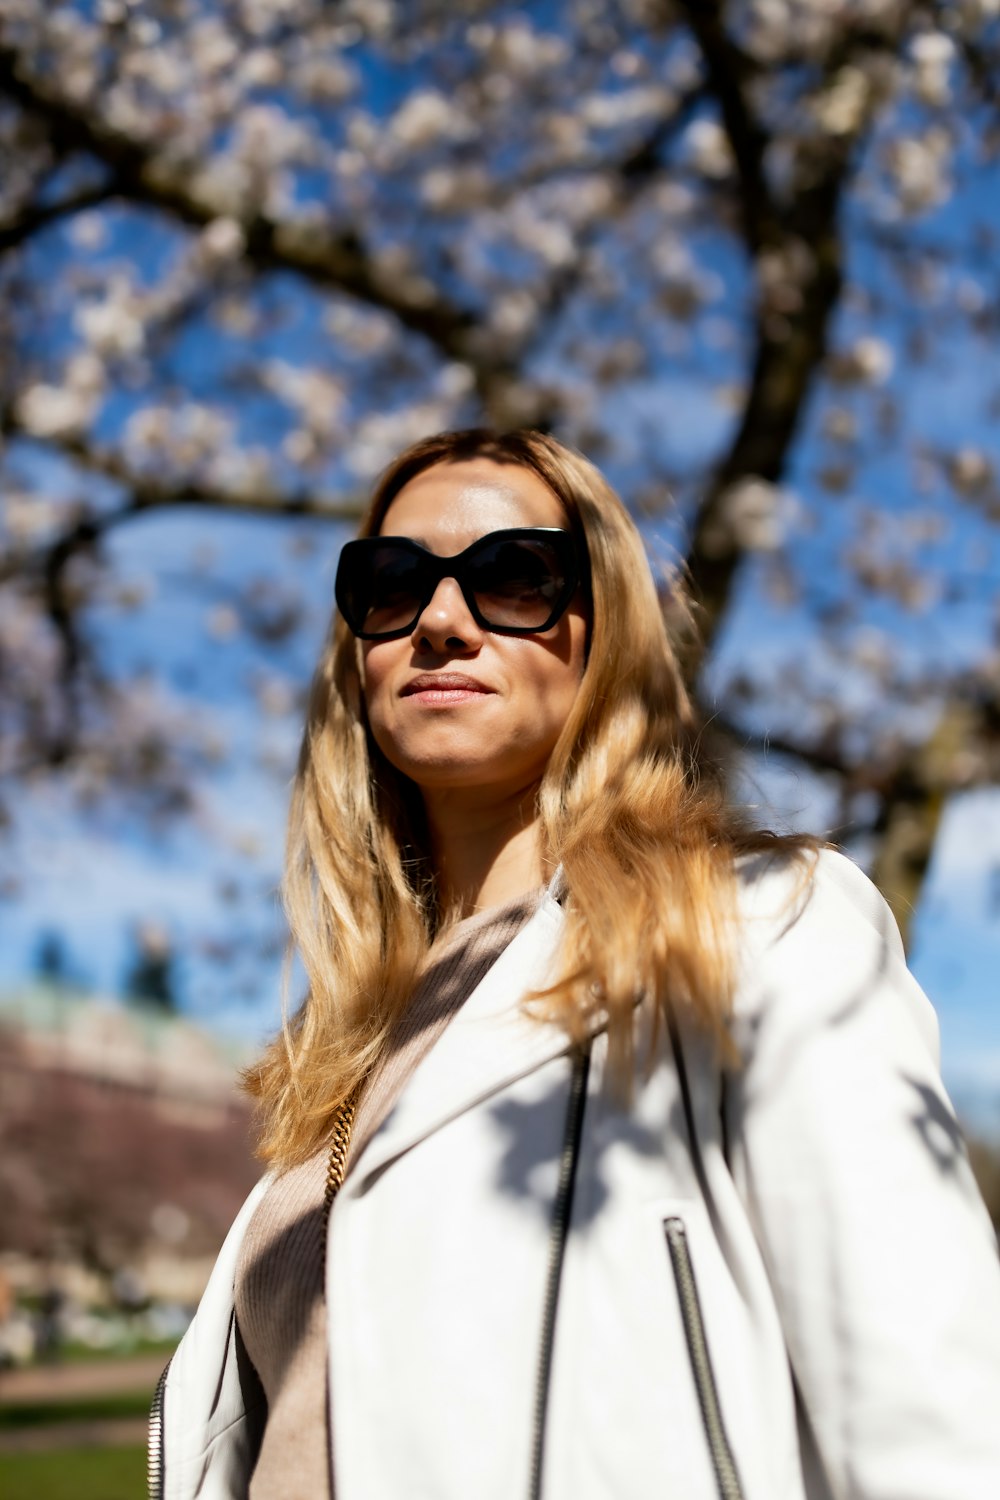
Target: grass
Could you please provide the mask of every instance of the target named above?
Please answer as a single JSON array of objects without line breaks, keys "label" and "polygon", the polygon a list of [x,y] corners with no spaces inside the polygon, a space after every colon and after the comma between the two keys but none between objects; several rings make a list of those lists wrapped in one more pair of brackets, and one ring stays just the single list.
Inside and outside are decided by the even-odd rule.
[{"label": "grass", "polygon": [[141,1500],[146,1493],[146,1454],[144,1446],[121,1448],[86,1448],[43,1453],[0,1456],[0,1492],[5,1500]]},{"label": "grass", "polygon": [[[0,1497],[4,1500],[142,1500],[146,1493],[146,1449],[132,1441],[116,1446],[82,1446],[76,1434],[64,1433],[62,1437],[75,1445],[67,1448],[55,1446],[44,1451],[0,1453]],[[152,1391],[143,1385],[139,1390],[22,1401],[6,1400],[0,1408],[0,1437],[37,1431],[40,1441],[47,1441],[42,1435],[50,1431],[56,1443],[63,1424],[146,1419],[152,1397]]]},{"label": "grass", "polygon": [[162,1353],[165,1364],[177,1345],[178,1339],[173,1337],[161,1340],[140,1339],[129,1343],[98,1349],[86,1345],[68,1343],[59,1347],[58,1363],[108,1363],[147,1354]]},{"label": "grass", "polygon": [[142,1391],[92,1397],[76,1397],[63,1400],[23,1402],[8,1402],[0,1408],[0,1433],[76,1421],[100,1421],[148,1415],[152,1400],[152,1391]]}]

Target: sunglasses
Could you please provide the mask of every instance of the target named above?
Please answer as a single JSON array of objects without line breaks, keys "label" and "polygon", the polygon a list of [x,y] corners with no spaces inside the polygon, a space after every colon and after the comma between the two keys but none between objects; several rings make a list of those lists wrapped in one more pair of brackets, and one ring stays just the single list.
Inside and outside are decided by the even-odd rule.
[{"label": "sunglasses", "polygon": [[552,528],[513,528],[488,533],[454,556],[439,556],[406,537],[368,537],[348,542],[342,549],[334,587],[338,608],[353,634],[363,640],[382,640],[410,633],[444,577],[457,581],[470,612],[480,627],[495,633],[515,635],[544,632],[557,622],[577,590],[580,572],[575,544],[569,531]]}]

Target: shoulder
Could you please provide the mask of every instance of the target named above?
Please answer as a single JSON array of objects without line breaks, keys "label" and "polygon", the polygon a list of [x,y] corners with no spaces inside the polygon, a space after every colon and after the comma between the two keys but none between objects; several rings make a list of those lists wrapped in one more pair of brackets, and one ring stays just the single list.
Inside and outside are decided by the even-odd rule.
[{"label": "shoulder", "polygon": [[743,856],[736,862],[740,915],[743,924],[763,942],[776,941],[808,912],[812,920],[819,918],[864,922],[888,944],[899,959],[904,957],[902,942],[888,905],[873,883],[852,860],[831,846],[812,851],[788,851],[779,846],[774,849]]},{"label": "shoulder", "polygon": [[773,1027],[811,1028],[847,1018],[853,1012],[877,1013],[889,1024],[915,1030],[934,1059],[938,1053],[938,1027],[933,1009],[907,968],[903,945],[892,911],[873,883],[850,859],[829,847],[811,853],[766,852],[737,862],[739,917],[739,971],[735,1009],[735,1021]]}]

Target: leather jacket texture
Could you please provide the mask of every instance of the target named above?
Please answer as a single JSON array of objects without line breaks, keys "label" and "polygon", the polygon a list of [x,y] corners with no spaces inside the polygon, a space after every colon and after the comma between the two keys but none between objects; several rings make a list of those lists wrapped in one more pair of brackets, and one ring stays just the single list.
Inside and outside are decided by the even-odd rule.
[{"label": "leather jacket texture", "polygon": [[[549,976],[564,918],[550,894],[484,978],[410,1079],[394,1109],[351,1164],[331,1215],[326,1267],[331,1454],[337,1500],[651,1500],[996,1500],[1000,1492],[1000,1271],[996,1245],[939,1072],[937,1018],[906,966],[894,920],[874,887],[845,857],[823,850],[815,861],[741,860],[740,972],[731,1027],[741,1062],[724,1067],[715,1045],[677,1010],[673,1026],[662,1026],[627,1107],[607,1085],[606,1036],[578,1050],[558,1028],[524,1015],[520,999]],[[169,1367],[158,1401],[150,1484],[166,1500],[234,1500],[247,1494],[263,1410],[235,1325],[232,1286],[241,1238],[268,1179],[262,1180],[233,1224],[197,1313]]]}]

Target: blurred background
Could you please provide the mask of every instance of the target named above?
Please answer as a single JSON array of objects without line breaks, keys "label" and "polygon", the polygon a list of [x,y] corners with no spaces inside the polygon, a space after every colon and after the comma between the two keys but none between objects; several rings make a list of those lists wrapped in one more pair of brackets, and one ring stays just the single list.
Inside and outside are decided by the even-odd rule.
[{"label": "blurred background", "polygon": [[637,517],[663,585],[686,573],[700,601],[704,649],[689,653],[692,684],[762,822],[828,834],[866,867],[889,900],[941,1020],[944,1066],[993,1215],[1000,1216],[1000,369],[1000,0],[554,0],[522,6],[458,0],[0,0],[0,1365],[0,1479],[5,1497],[139,1494],[143,1413],[153,1379],[189,1314],[224,1229],[256,1172],[235,1072],[277,1023],[283,925],[277,899],[284,817],[309,674],[327,625],[337,555],[376,472],[402,446],[431,430],[481,422],[546,427],[602,466]]}]

